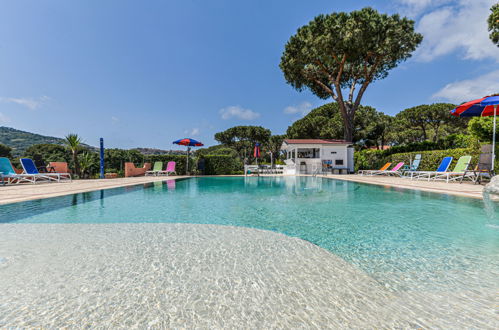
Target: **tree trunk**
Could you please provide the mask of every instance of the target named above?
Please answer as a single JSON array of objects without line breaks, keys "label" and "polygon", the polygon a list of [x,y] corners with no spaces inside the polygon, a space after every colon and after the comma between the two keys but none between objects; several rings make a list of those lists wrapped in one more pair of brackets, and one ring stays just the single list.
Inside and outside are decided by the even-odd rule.
[{"label": "tree trunk", "polygon": [[346,140],[344,141],[353,142],[353,126],[351,121],[349,120],[347,120],[345,124],[345,130],[343,135],[345,139]]},{"label": "tree trunk", "polygon": [[427,139],[427,135],[425,126],[421,126],[423,135],[423,141],[426,141]]},{"label": "tree trunk", "polygon": [[80,176],[80,172],[77,156],[77,152],[75,151],[73,151],[73,160],[75,168],[75,174],[79,176]]},{"label": "tree trunk", "polygon": [[440,125],[438,125],[435,128],[435,132],[434,141],[436,144],[439,140],[439,131]]},{"label": "tree trunk", "polygon": [[355,110],[351,104],[345,102],[341,102],[337,101],[340,108],[340,113],[341,113],[344,125],[344,140],[349,142],[353,142],[353,138],[354,126],[353,124],[354,120]]}]

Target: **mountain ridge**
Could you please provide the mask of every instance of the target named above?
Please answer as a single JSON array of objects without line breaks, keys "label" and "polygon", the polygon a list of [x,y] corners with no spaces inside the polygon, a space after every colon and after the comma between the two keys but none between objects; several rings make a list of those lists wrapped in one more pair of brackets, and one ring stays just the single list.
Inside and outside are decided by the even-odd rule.
[{"label": "mountain ridge", "polygon": [[[53,144],[64,145],[64,139],[56,137],[43,135],[35,133],[24,131],[9,127],[4,126],[0,126],[0,143],[12,148],[11,152],[14,157],[22,156],[25,150],[32,145],[39,144]],[[83,145],[92,149],[96,149],[95,147],[84,144]]]},{"label": "mountain ridge", "polygon": [[[41,134],[24,131],[9,127],[4,126],[0,126],[0,143],[12,148],[11,154],[15,157],[23,156],[26,149],[35,144],[53,144],[64,145],[65,139],[56,137],[43,135]],[[145,155],[153,155],[176,154],[182,155],[187,153],[183,150],[167,150],[152,148],[139,147],[134,149]],[[83,143],[83,146],[87,147],[94,151],[98,151],[98,148]]]}]

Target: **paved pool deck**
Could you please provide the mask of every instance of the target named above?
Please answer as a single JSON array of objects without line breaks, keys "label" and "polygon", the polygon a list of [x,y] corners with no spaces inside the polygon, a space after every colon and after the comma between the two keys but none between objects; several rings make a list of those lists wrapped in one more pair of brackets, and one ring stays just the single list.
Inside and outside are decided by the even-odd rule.
[{"label": "paved pool deck", "polygon": [[451,182],[447,183],[442,181],[412,180],[398,177],[382,176],[363,176],[355,174],[353,175],[334,175],[320,176],[323,177],[348,181],[386,186],[398,188],[426,191],[445,194],[483,199],[483,191],[484,185],[474,184],[470,182],[464,182],[461,184],[458,182]]},{"label": "paved pool deck", "polygon": [[[11,203],[59,196],[90,191],[115,188],[125,186],[175,179],[186,178],[186,176],[149,176],[147,177],[141,177],[121,178],[113,179],[75,180],[71,182],[51,183],[8,185],[4,186],[0,185],[0,205]],[[475,198],[483,198],[482,193],[484,185],[477,185],[467,182],[461,184],[454,182],[448,183],[440,181],[412,180],[395,177],[377,176],[343,175],[327,175],[322,177],[364,183],[407,189],[419,190]]]},{"label": "paved pool deck", "polygon": [[71,182],[27,184],[11,185],[0,186],[0,205],[5,204],[24,201],[46,198],[61,196],[70,194],[87,192],[104,189],[108,189],[139,184],[176,179],[185,178],[185,176],[143,176],[141,177],[136,177],[109,179],[72,180]]}]

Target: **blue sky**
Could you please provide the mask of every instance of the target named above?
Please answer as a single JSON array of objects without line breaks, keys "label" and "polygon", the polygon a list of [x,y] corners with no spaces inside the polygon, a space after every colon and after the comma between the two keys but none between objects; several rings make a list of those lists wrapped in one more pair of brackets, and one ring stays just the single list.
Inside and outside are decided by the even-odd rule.
[{"label": "blue sky", "polygon": [[390,115],[417,104],[439,102],[460,102],[494,92],[499,92],[499,49],[488,40],[485,19],[494,0],[398,0],[374,1],[265,1],[195,0],[161,1],[90,0],[70,1],[60,0],[30,1],[0,1],[0,125],[60,137],[70,132],[79,133],[87,144],[97,145],[99,137],[104,137],[107,147],[155,147],[164,149],[177,148],[170,143],[176,138],[192,137],[212,146],[214,133],[236,125],[261,125],[271,129],[274,134],[282,134],[290,124],[311,109],[326,102],[307,92],[298,92],[286,83],[278,66],[285,43],[296,30],[318,14],[336,11],[350,11],[370,5],[382,12],[403,14],[416,20],[417,29],[426,39],[411,59],[392,71],[388,77],[371,85],[362,102]]}]

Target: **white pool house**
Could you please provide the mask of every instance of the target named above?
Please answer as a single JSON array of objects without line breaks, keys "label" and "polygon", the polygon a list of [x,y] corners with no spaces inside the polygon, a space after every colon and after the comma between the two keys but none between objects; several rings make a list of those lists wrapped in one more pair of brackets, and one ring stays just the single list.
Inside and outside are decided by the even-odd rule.
[{"label": "white pool house", "polygon": [[345,174],[354,172],[354,149],[352,143],[344,140],[322,139],[284,139],[281,149],[285,154],[285,161],[284,174],[292,175],[307,174],[319,174],[324,173]]}]

